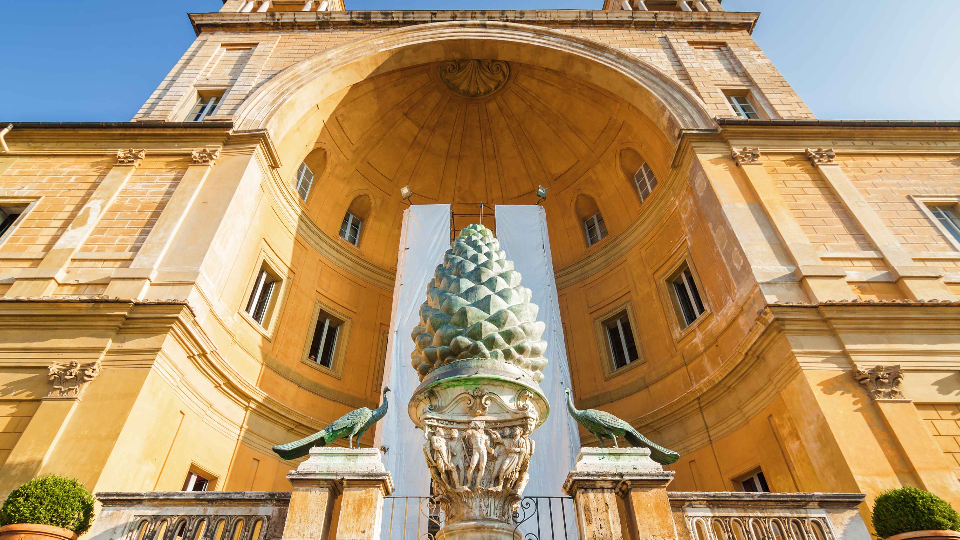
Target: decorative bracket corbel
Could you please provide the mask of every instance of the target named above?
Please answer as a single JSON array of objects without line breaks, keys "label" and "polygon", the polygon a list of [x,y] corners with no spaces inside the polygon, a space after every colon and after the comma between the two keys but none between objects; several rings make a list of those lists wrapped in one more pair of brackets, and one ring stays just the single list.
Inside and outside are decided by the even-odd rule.
[{"label": "decorative bracket corbel", "polygon": [[760,164],[761,153],[759,148],[750,148],[744,147],[740,149],[731,147],[731,156],[738,166],[749,164]]}]

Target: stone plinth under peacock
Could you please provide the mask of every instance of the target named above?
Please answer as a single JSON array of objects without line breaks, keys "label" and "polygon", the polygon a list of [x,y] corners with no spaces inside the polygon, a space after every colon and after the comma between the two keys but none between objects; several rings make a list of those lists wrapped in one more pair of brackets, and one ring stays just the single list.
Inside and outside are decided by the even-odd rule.
[{"label": "stone plinth under peacock", "polygon": [[417,346],[411,357],[422,382],[409,402],[408,413],[415,424],[424,431],[423,451],[432,477],[432,492],[445,511],[446,523],[438,539],[516,538],[517,534],[510,520],[527,482],[529,463],[535,447],[530,435],[549,415],[549,406],[538,383],[543,380],[545,342],[541,338],[546,326],[537,319],[538,307],[531,303],[531,291],[520,285],[521,277],[505,256],[492,232],[482,225],[471,225],[460,232],[428,286],[426,302],[420,308],[420,323],[411,334]]}]

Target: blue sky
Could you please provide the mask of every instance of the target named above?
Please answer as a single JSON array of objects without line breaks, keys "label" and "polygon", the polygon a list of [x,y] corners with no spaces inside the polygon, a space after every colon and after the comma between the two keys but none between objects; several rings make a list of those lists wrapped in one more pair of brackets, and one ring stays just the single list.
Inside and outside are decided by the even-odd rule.
[{"label": "blue sky", "polygon": [[[960,0],[724,0],[726,10],[763,12],[754,38],[819,118],[960,120],[960,31]],[[0,20],[0,121],[125,121],[130,119],[195,37],[185,13],[219,10],[221,0],[8,0],[3,3]],[[441,0],[346,0],[349,9],[596,9],[603,0],[465,0],[454,4]]]}]

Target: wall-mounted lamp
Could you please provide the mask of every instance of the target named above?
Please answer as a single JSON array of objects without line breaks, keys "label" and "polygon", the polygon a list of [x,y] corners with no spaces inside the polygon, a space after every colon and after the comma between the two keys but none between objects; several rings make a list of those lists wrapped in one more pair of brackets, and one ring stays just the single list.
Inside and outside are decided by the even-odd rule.
[{"label": "wall-mounted lamp", "polygon": [[404,201],[409,200],[412,195],[413,195],[413,191],[410,189],[408,185],[401,187],[400,192],[401,196]]},{"label": "wall-mounted lamp", "polygon": [[541,185],[538,185],[538,189],[536,191],[536,195],[537,195],[539,199],[538,204],[540,204],[546,199],[547,195],[547,188]]}]

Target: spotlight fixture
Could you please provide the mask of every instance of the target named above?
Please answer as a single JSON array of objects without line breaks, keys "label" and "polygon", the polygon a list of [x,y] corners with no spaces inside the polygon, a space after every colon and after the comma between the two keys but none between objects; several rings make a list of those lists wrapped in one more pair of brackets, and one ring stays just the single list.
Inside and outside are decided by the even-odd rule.
[{"label": "spotlight fixture", "polygon": [[547,188],[541,185],[539,185],[537,191],[536,189],[536,194],[540,200],[541,202],[546,199],[547,195]]},{"label": "spotlight fixture", "polygon": [[410,189],[408,185],[405,185],[407,186],[403,186],[400,190],[400,193],[403,200],[409,200],[410,198],[413,194],[412,190]]}]

